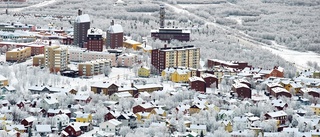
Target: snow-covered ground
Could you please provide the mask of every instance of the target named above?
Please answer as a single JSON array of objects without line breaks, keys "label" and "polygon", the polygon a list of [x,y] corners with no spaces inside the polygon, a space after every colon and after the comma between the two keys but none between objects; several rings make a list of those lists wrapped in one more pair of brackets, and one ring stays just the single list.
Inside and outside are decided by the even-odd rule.
[{"label": "snow-covered ground", "polygon": [[[293,63],[300,70],[310,69],[307,64],[308,61],[320,63],[320,55],[316,53],[312,52],[302,52],[288,49],[288,48],[282,45],[280,45],[275,42],[274,41],[272,45],[269,45],[253,40],[251,36],[248,35],[241,31],[225,26],[212,22],[208,21],[208,20],[186,10],[185,8],[187,7],[191,7],[195,4],[174,5],[167,3],[161,3],[163,4],[169,8],[173,9],[176,13],[189,15],[190,16],[196,16],[205,21],[205,24],[208,25],[215,27],[218,29],[225,31],[232,36],[232,38],[239,40],[240,43],[247,46],[261,46],[262,48],[270,50],[273,53],[281,57],[287,61]],[[236,19],[238,23],[241,23],[241,19],[239,18],[232,17],[232,19]]]},{"label": "snow-covered ground", "polygon": [[58,1],[59,0],[46,0],[42,2],[37,4],[28,6],[26,7],[21,8],[17,8],[9,9],[13,12],[19,12],[26,9],[31,8],[37,8],[45,6],[50,5]]}]

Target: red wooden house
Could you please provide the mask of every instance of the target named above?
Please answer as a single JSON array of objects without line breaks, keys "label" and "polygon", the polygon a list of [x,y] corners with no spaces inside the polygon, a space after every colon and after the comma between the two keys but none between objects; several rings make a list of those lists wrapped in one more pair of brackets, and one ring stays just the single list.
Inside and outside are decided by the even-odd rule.
[{"label": "red wooden house", "polygon": [[139,112],[150,112],[155,108],[152,104],[148,103],[147,104],[143,104],[137,105],[133,107],[133,113],[135,114]]}]

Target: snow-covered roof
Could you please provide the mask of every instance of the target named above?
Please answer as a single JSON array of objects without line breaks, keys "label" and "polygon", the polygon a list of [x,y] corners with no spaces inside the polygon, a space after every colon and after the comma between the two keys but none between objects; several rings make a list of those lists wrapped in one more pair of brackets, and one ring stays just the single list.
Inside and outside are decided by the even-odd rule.
[{"label": "snow-covered roof", "polygon": [[271,101],[272,105],[276,107],[283,107],[287,104],[285,102],[280,99],[275,99]]},{"label": "snow-covered roof", "polygon": [[83,23],[90,22],[90,18],[88,14],[83,14],[81,15],[76,17],[75,22],[79,23]]},{"label": "snow-covered roof", "polygon": [[[15,91],[16,90],[13,86],[7,85],[8,86],[4,86],[3,89],[6,89],[8,91]],[[1,81],[1,80],[0,79],[0,81]]]},{"label": "snow-covered roof", "polygon": [[206,130],[206,125],[196,124],[191,124],[190,127],[191,130]]},{"label": "snow-covered roof", "polygon": [[278,111],[274,112],[270,112],[266,114],[270,116],[273,118],[279,117],[282,116],[287,116],[287,114],[283,111]]},{"label": "snow-covered roof", "polygon": [[240,88],[244,87],[245,88],[249,88],[248,85],[241,83],[235,83],[231,85],[235,88]]},{"label": "snow-covered roof", "polygon": [[37,120],[37,118],[33,116],[30,116],[24,119],[28,122],[32,122],[36,120]]},{"label": "snow-covered roof", "polygon": [[131,39],[127,39],[123,42],[133,45],[141,45],[141,43],[137,41]]},{"label": "snow-covered roof", "polygon": [[119,86],[115,84],[116,83],[106,82],[97,82],[93,84],[92,83],[91,87],[95,87],[104,88],[108,88],[113,84],[114,84],[117,86]]},{"label": "snow-covered roof", "polygon": [[103,31],[101,29],[95,28],[90,28],[89,30],[88,28],[87,35],[103,35]]},{"label": "snow-covered roof", "polygon": [[1,75],[0,76],[0,81],[9,80],[7,78]]},{"label": "snow-covered roof", "polygon": [[36,125],[36,131],[39,133],[51,133],[52,132],[51,127],[51,125]]},{"label": "snow-covered roof", "polygon": [[89,96],[91,95],[85,94],[78,94],[74,96],[74,99],[77,100],[85,101],[86,100],[91,97]]},{"label": "snow-covered roof", "polygon": [[209,73],[205,73],[200,76],[203,78],[207,78],[209,77],[218,78],[214,75]]},{"label": "snow-covered roof", "polygon": [[144,85],[134,85],[135,88],[140,89],[153,88],[158,88],[161,87],[159,88],[164,87],[162,85],[158,84],[146,84]]},{"label": "snow-covered roof", "polygon": [[108,120],[107,122],[115,126],[117,126],[123,123],[115,119],[110,119],[112,120]]},{"label": "snow-covered roof", "polygon": [[132,95],[128,92],[118,92],[113,94],[115,95],[113,96],[118,96],[120,98],[132,97]]},{"label": "snow-covered roof", "polygon": [[276,93],[284,92],[291,93],[284,88],[280,87],[274,87],[276,88],[272,88],[272,91]]},{"label": "snow-covered roof", "polygon": [[152,122],[149,127],[152,128],[166,127],[166,123],[164,122]]},{"label": "snow-covered roof", "polygon": [[190,82],[199,81],[205,82],[203,78],[194,76],[192,77],[190,77],[189,80]]},{"label": "snow-covered roof", "polygon": [[115,24],[111,26],[108,28],[109,33],[123,33],[123,29],[121,25],[119,24]]},{"label": "snow-covered roof", "polygon": [[26,130],[27,129],[23,126],[25,125],[5,125],[7,131],[8,130],[12,130],[16,128],[19,130],[24,131],[22,130]]}]

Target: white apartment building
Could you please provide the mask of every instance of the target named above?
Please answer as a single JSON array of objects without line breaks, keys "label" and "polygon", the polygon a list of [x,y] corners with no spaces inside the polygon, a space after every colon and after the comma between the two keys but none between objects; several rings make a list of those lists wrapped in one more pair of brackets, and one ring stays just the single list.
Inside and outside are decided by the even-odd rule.
[{"label": "white apartment building", "polygon": [[91,51],[81,48],[83,49],[69,49],[69,60],[71,61],[78,62],[82,62],[95,60],[102,59],[110,59],[111,63],[111,66],[117,66],[116,57],[116,55],[108,52],[103,52]]}]

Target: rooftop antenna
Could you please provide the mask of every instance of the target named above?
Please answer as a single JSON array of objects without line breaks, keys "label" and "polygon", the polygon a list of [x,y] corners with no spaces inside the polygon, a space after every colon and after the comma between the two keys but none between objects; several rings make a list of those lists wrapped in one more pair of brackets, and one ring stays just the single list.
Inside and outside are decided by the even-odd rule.
[{"label": "rooftop antenna", "polygon": [[8,16],[9,12],[8,14],[9,3],[9,0],[7,2],[7,6],[6,11],[5,11]]},{"label": "rooftop antenna", "polygon": [[160,28],[164,28],[165,22],[165,6],[164,5],[160,5]]}]

